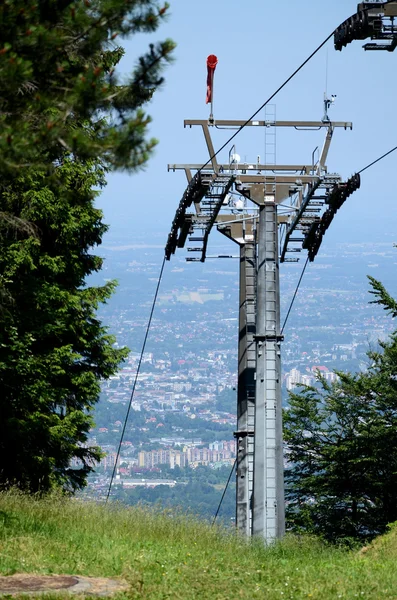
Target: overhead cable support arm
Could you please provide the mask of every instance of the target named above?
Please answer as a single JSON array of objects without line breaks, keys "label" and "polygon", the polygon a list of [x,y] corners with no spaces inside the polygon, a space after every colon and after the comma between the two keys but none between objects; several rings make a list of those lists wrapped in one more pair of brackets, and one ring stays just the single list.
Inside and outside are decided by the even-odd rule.
[{"label": "overhead cable support arm", "polygon": [[[184,248],[187,241],[194,243],[186,248],[190,255],[185,259],[190,262],[205,261],[209,236],[214,225],[233,215],[236,211],[234,198],[239,197],[245,198],[240,204],[252,201],[252,194],[259,185],[265,186],[266,193],[274,193],[276,204],[281,206],[278,212],[278,224],[283,228],[284,236],[279,236],[282,242],[280,262],[295,262],[299,260],[297,254],[304,248],[303,243],[311,231],[311,236],[321,218],[325,202],[334,186],[341,183],[340,175],[328,173],[326,162],[333,135],[336,128],[352,129],[352,123],[348,121],[284,121],[275,119],[258,121],[223,120],[210,122],[206,120],[184,120],[185,127],[200,126],[202,130],[209,155],[214,157],[209,164],[168,164],[168,171],[184,170],[188,181],[188,185],[177,210],[167,242],[165,254],[168,261],[177,248]],[[214,130],[217,125],[221,127],[287,127],[300,131],[308,131],[326,130],[326,135],[318,162],[310,164],[264,164],[258,158],[256,162],[240,162],[240,158],[237,154],[229,163],[219,163],[216,159],[210,129]],[[248,206],[243,214],[249,214],[251,210]],[[293,237],[294,231],[299,231],[298,237]],[[287,253],[293,253],[293,258],[287,258]]]}]

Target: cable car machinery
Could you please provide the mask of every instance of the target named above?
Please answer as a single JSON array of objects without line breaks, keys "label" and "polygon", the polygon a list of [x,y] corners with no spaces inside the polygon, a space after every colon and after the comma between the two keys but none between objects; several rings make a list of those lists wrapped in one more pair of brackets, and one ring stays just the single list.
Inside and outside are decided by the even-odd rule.
[{"label": "cable car machinery", "polygon": [[335,31],[334,41],[336,50],[340,50],[354,40],[364,40],[370,37],[372,41],[367,43],[363,46],[364,50],[384,50],[393,52],[397,46],[397,25],[394,18],[397,17],[397,2],[393,2],[386,4],[383,1],[376,1],[365,2],[358,4],[357,13],[353,15],[342,23]]},{"label": "cable car machinery", "polygon": [[324,235],[337,211],[349,195],[359,187],[359,175],[342,182],[340,175],[328,172],[326,162],[334,130],[338,128],[352,129],[351,122],[313,121],[249,121],[246,126],[260,128],[293,128],[297,130],[326,130],[322,150],[316,163],[313,155],[310,164],[276,165],[241,163],[240,158],[231,148],[228,163],[218,163],[211,138],[210,128],[215,126],[237,128],[245,125],[243,121],[209,120],[186,120],[184,127],[202,127],[210,159],[204,167],[198,164],[169,164],[168,171],[184,170],[188,184],[175,215],[165,249],[165,256],[168,261],[178,248],[186,248],[188,262],[204,262],[207,257],[208,240],[213,227],[238,244],[240,251],[240,293],[237,410],[237,465],[236,518],[238,530],[247,535],[262,535],[268,542],[284,534],[284,503],[281,405],[280,325],[279,262],[298,262],[301,251],[308,250],[309,260],[314,260]]}]

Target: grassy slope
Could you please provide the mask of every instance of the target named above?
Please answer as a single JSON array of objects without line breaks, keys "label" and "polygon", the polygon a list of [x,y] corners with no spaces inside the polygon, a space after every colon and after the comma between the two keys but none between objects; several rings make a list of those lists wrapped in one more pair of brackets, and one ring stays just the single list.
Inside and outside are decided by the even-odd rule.
[{"label": "grassy slope", "polygon": [[179,599],[224,600],[264,598],[268,599],[339,598],[397,598],[397,529],[377,541],[363,551],[351,553],[325,546],[313,539],[286,538],[283,542],[266,549],[258,545],[249,545],[221,531],[188,518],[112,506],[108,508],[91,504],[56,499],[34,500],[14,494],[0,495],[0,574],[10,574],[24,572],[38,573],[81,574],[92,576],[121,576],[127,579],[131,586],[129,594],[120,594],[119,598],[154,600]]}]

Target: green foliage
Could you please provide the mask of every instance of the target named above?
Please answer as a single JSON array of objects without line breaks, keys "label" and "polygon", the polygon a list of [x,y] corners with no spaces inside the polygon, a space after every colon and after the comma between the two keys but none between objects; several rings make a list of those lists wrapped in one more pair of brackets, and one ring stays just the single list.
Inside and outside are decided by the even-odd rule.
[{"label": "green foliage", "polygon": [[[116,37],[155,30],[168,9],[150,0],[42,0],[7,0],[0,5],[0,332],[0,487],[15,485],[31,491],[46,491],[57,485],[70,492],[84,485],[88,474],[101,455],[98,447],[90,448],[85,444],[92,421],[90,414],[98,398],[100,380],[113,374],[128,352],[114,348],[114,338],[109,335],[96,316],[97,307],[109,298],[115,287],[115,281],[98,288],[87,286],[87,276],[101,269],[102,259],[91,252],[100,243],[107,228],[94,204],[98,191],[105,183],[106,171],[116,168],[132,171],[143,166],[156,142],[146,139],[149,118],[142,108],[162,82],[161,71],[174,45],[169,41],[150,46],[147,54],[140,57],[131,76],[120,85],[114,70],[124,52],[115,42]],[[78,468],[70,469],[71,458],[78,460]]]},{"label": "green foliage", "polygon": [[323,600],[338,598],[372,600],[376,598],[394,599],[396,595],[397,573],[395,566],[397,548],[396,529],[363,552],[349,552],[323,544],[311,536],[289,536],[267,548],[260,543],[249,543],[230,533],[183,515],[180,510],[155,511],[140,507],[127,508],[112,504],[107,507],[92,503],[47,498],[39,500],[9,493],[0,495],[0,574],[24,573],[49,574],[56,573],[105,577],[121,577],[128,582],[130,589],[114,598],[121,600],[163,600],[171,598],[187,600],[228,600],[232,599],[301,600],[312,598]]},{"label": "green foliage", "polygon": [[164,62],[169,60],[174,44],[169,40],[151,46],[146,54],[140,57],[130,78],[120,85],[114,69],[125,51],[115,43],[117,39],[138,33],[154,31],[166,15],[168,5],[161,6],[154,0],[87,0],[83,1],[27,0],[7,0],[0,5],[0,169],[13,171],[16,166],[38,164],[46,168],[66,152],[81,160],[100,157],[104,164],[123,169],[136,169],[145,163],[156,142],[145,138],[150,119],[142,108],[162,82],[161,71]]},{"label": "green foliage", "polygon": [[[0,440],[1,458],[0,480],[3,485],[15,484],[32,490],[47,489],[54,483],[73,488],[83,486],[87,474],[100,455],[99,448],[85,448],[84,444],[92,421],[88,413],[96,402],[99,394],[99,379],[111,375],[127,352],[113,348],[114,338],[107,334],[94,314],[98,305],[109,297],[114,287],[112,281],[101,288],[84,287],[84,278],[101,267],[102,260],[90,254],[89,247],[99,243],[106,228],[101,221],[101,212],[93,207],[93,187],[101,181],[103,173],[89,162],[84,167],[66,159],[49,181],[45,182],[31,171],[29,177],[22,175],[2,194],[2,201],[9,212],[34,224],[39,233],[35,236],[11,234],[7,226],[0,227],[0,270],[3,284],[13,301],[3,307],[0,354],[1,405]],[[82,462],[81,469],[69,469],[69,462],[73,456]]]},{"label": "green foliage", "polygon": [[[357,374],[339,373],[339,381],[330,386],[321,376],[317,387],[304,387],[301,392],[290,394],[290,408],[285,413],[285,439],[288,450],[288,467],[286,471],[286,486],[287,516],[290,528],[317,533],[332,541],[366,540],[386,531],[387,525],[397,519],[397,332],[386,342],[381,344],[381,351],[367,353],[372,363],[367,372]],[[395,302],[379,282],[370,280],[378,303],[393,314]]]}]

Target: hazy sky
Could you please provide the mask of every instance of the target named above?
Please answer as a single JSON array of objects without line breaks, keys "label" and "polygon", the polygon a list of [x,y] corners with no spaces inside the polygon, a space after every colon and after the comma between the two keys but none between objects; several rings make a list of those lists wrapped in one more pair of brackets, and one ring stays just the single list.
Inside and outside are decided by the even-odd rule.
[{"label": "hazy sky", "polygon": [[[183,172],[167,173],[167,163],[205,162],[208,157],[200,129],[183,129],[183,119],[207,119],[210,110],[205,103],[207,54],[216,54],[219,60],[215,82],[215,119],[247,119],[267,98],[342,21],[356,11],[356,2],[346,0],[285,0],[281,3],[255,0],[200,0],[170,0],[171,6],[168,22],[152,35],[141,35],[123,44],[128,50],[120,68],[126,73],[132,68],[137,58],[150,42],[170,37],[178,44],[174,62],[165,72],[166,83],[147,109],[153,120],[150,134],[160,140],[155,153],[145,170],[135,175],[113,174],[98,203],[112,229],[108,239],[130,231],[132,243],[136,231],[168,231],[177,206],[187,184]],[[332,39],[275,99],[277,118],[281,120],[321,120],[328,62],[328,94],[337,94],[337,101],[329,113],[332,120],[353,121],[353,131],[336,130],[327,163],[330,172],[338,172],[345,178],[397,144],[396,93],[397,52],[364,52],[361,42],[355,42],[340,52],[335,52]],[[327,233],[326,242],[354,240],[397,241],[397,196],[393,174],[397,166],[397,152],[363,175],[361,189],[348,199]],[[277,133],[277,159],[279,163],[310,163],[312,150],[322,143],[323,134],[288,132]],[[235,140],[237,151],[244,159],[253,160],[264,152],[263,128],[253,132],[242,132]],[[229,135],[229,131],[216,131],[215,146],[219,148]],[[228,149],[222,155],[226,162]]]}]

